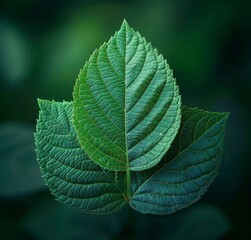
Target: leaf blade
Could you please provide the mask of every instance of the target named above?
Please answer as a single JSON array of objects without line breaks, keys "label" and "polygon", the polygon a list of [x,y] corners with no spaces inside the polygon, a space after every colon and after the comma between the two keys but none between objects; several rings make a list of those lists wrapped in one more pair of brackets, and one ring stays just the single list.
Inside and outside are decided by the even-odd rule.
[{"label": "leaf blade", "polygon": [[101,166],[111,170],[127,171],[129,169],[135,171],[139,171],[150,168],[157,164],[169,148],[178,130],[180,122],[180,99],[178,87],[170,69],[162,55],[158,54],[156,50],[141,37],[139,33],[130,28],[125,21],[118,32],[112,37],[108,43],[103,44],[99,50],[95,51],[81,72],[77,80],[74,90],[74,123],[80,143],[83,148],[91,159]]},{"label": "leaf blade", "polygon": [[52,101],[43,100],[39,100],[40,111],[39,118],[35,135],[37,156],[40,167],[43,177],[52,193],[58,201],[83,212],[101,214],[116,211],[123,207],[126,202],[124,192],[123,194],[124,179],[123,174],[104,170],[90,160],[79,145],[72,122],[72,103],[66,102],[60,103]]},{"label": "leaf blade", "polygon": [[198,109],[184,108],[182,114],[182,121],[180,130],[174,142],[174,146],[170,150],[165,157],[165,161],[153,169],[143,172],[134,173],[132,177],[132,188],[134,193],[130,204],[132,208],[143,213],[160,214],[170,214],[197,201],[214,179],[217,174],[220,163],[220,158],[223,147],[224,127],[229,114],[223,113],[215,113],[203,111]]}]

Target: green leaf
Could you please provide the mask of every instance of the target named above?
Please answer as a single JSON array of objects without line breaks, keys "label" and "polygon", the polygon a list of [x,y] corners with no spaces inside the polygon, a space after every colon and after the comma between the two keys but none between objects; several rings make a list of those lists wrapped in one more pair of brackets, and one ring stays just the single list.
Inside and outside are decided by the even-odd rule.
[{"label": "green leaf", "polygon": [[19,123],[9,122],[0,124],[0,196],[8,198],[21,196],[33,193],[44,188],[44,183],[41,177],[36,160],[34,149],[34,141],[33,132],[34,130],[31,126]]},{"label": "green leaf", "polygon": [[224,113],[209,112],[195,108],[183,108],[181,121],[181,103],[178,87],[170,69],[166,62],[160,54],[124,21],[120,29],[110,40],[95,51],[79,74],[74,90],[74,103],[65,102],[61,103],[40,100],[39,104],[41,109],[35,135],[38,159],[43,176],[49,188],[59,201],[69,206],[88,213],[109,213],[120,209],[127,203],[138,212],[163,215],[172,213],[191,204],[200,198],[217,174],[223,146],[224,129],[228,114]]},{"label": "green leaf", "polygon": [[37,126],[36,138],[37,154],[43,176],[49,188],[59,201],[69,206],[88,213],[109,213],[120,209],[128,202],[136,210],[143,213],[158,214],[168,214],[185,207],[197,200],[206,190],[217,174],[223,145],[224,127],[228,114],[207,112],[199,109],[183,108],[181,128],[171,148],[160,163],[152,169],[141,171],[133,172],[129,178],[126,172],[109,171],[101,167],[88,158],[79,144],[72,122],[72,103],[65,102],[61,103],[39,100],[39,104],[41,109]]},{"label": "green leaf", "polygon": [[224,129],[226,121],[228,117],[228,113],[223,113],[209,112],[198,109],[187,108],[183,108],[182,115],[182,120],[180,130],[174,142],[172,147],[161,163],[154,168],[143,172],[133,172],[132,177],[132,188],[133,194],[130,203],[131,207],[140,212],[154,214],[170,214],[180,209],[188,206],[199,199],[213,180],[217,174],[220,163],[220,158],[223,148]]},{"label": "green leaf", "polygon": [[181,104],[178,87],[176,83],[171,70],[161,54],[148,43],[124,21],[119,31],[108,42],[103,44],[100,49],[95,51],[79,74],[74,90],[74,116],[73,120],[79,141],[87,155],[94,161],[101,166],[110,170],[123,171],[127,171],[129,180],[129,169],[135,171],[139,171],[151,168],[161,161],[162,158],[169,148],[177,133],[180,123],[180,108]]},{"label": "green leaf", "polygon": [[66,102],[60,103],[52,101],[39,100],[40,112],[35,136],[36,144],[36,148],[38,159],[43,176],[50,190],[57,200],[69,206],[84,212],[93,213],[109,213],[117,210],[123,207],[126,202],[126,198],[123,192],[124,186],[124,172],[112,172],[103,169],[89,159],[80,146],[72,122],[72,103]]}]

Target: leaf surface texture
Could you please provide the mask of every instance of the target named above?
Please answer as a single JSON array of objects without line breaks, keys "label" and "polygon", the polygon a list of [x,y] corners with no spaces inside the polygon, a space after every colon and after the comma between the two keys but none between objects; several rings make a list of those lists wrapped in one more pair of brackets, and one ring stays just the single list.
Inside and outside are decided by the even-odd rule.
[{"label": "leaf surface texture", "polygon": [[203,110],[184,107],[182,113],[182,120],[180,130],[171,148],[159,165],[149,170],[141,172],[134,172],[132,176],[132,183],[133,195],[130,204],[133,208],[140,212],[160,215],[165,214],[170,214],[197,201],[214,179],[217,174],[220,163],[220,159],[223,148],[224,128],[228,115],[227,113],[220,113],[208,112]]},{"label": "leaf surface texture", "polygon": [[113,212],[123,207],[126,202],[125,196],[123,192],[124,186],[124,172],[113,172],[103,169],[88,158],[79,144],[76,135],[72,122],[72,103],[66,102],[61,103],[52,101],[39,100],[40,111],[39,118],[37,125],[37,130],[35,135],[36,143],[36,148],[38,159],[43,176],[50,190],[57,200],[69,206],[84,212],[93,213],[108,213]]},{"label": "leaf surface texture", "polygon": [[80,72],[74,88],[73,102],[59,102],[43,100],[39,100],[40,112],[35,135],[37,156],[43,176],[52,194],[56,196],[57,200],[69,206],[87,213],[109,213],[119,210],[127,203],[134,209],[144,214],[166,215],[188,206],[199,199],[217,175],[220,164],[220,158],[223,150],[224,130],[229,113],[208,112],[197,108],[181,107],[181,100],[178,88],[171,69],[161,54],[137,32],[136,32],[124,21],[119,31],[106,43],[93,53]]},{"label": "leaf surface texture", "polygon": [[100,49],[95,51],[79,74],[74,91],[74,123],[80,144],[90,158],[101,166],[111,170],[128,171],[128,169],[135,171],[139,171],[151,168],[159,162],[169,148],[177,133],[180,123],[180,108],[181,104],[178,87],[171,71],[168,65],[161,55],[137,32],[130,28],[125,21],[119,30],[108,42],[103,44]]}]

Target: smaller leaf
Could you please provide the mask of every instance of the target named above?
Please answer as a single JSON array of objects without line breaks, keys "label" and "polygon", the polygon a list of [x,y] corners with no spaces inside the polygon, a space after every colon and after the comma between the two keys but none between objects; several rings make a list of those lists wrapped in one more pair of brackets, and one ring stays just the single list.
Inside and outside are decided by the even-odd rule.
[{"label": "smaller leaf", "polygon": [[124,186],[124,173],[112,172],[104,170],[95,163],[89,159],[79,144],[77,138],[75,130],[72,123],[72,103],[66,102],[60,103],[52,101],[39,100],[40,112],[35,136],[38,159],[43,176],[50,190],[57,200],[69,206],[84,212],[100,214],[101,213],[110,213],[123,207],[126,202],[126,198],[123,192]]},{"label": "smaller leaf", "polygon": [[182,115],[182,120],[180,130],[170,150],[160,164],[154,168],[143,172],[134,172],[132,176],[132,188],[134,193],[131,200],[130,204],[132,208],[143,213],[158,214],[170,214],[180,209],[188,206],[199,199],[214,179],[217,174],[220,163],[220,159],[223,148],[224,129],[226,121],[228,117],[228,113],[216,113],[204,111],[199,109],[183,108]]}]

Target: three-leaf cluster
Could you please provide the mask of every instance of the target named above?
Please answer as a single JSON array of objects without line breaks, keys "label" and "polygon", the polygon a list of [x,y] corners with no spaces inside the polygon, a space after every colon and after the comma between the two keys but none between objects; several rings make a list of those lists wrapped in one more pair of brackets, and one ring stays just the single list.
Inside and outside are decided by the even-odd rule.
[{"label": "three-leaf cluster", "polygon": [[74,90],[73,102],[59,102],[44,100],[39,100],[40,111],[35,136],[38,161],[45,181],[53,195],[61,202],[69,206],[85,212],[98,214],[114,212],[122,208],[125,204],[129,203],[131,207],[140,212],[154,214],[169,214],[187,206],[199,199],[213,180],[218,171],[223,146],[224,128],[228,115],[224,113],[209,112],[196,108],[181,107],[181,101],[178,87],[171,70],[161,54],[137,32],[136,32],[124,21],[119,31],[106,43],[93,53],[78,76]]}]

